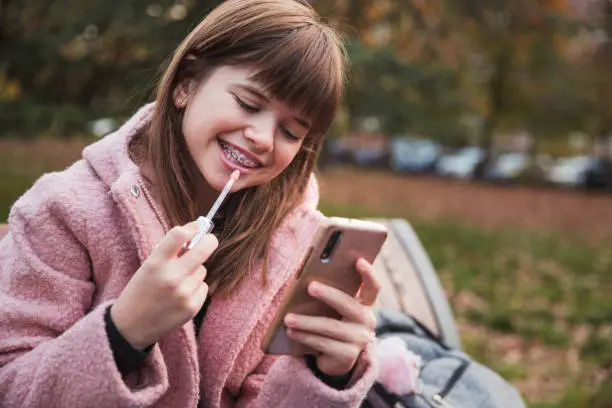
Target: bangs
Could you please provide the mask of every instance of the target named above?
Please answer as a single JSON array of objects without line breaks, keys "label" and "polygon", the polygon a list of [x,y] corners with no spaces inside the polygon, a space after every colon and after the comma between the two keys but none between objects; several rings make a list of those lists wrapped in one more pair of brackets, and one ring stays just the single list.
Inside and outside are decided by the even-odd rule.
[{"label": "bangs", "polygon": [[260,47],[248,57],[256,72],[251,79],[262,86],[266,92],[276,99],[294,108],[311,121],[312,125],[309,134],[316,137],[324,134],[332,123],[341,99],[344,79],[343,60],[345,58],[341,41],[334,33],[313,25],[292,29],[287,35],[270,39],[257,39]]}]

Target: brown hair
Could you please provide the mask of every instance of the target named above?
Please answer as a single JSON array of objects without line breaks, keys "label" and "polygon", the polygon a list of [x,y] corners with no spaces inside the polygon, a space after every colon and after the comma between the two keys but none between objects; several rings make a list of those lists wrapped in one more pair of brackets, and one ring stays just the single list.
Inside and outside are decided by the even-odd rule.
[{"label": "brown hair", "polygon": [[227,0],[211,12],[184,40],[177,49],[158,87],[155,110],[149,128],[130,145],[131,154],[138,156],[135,145],[148,146],[143,153],[152,165],[157,192],[170,225],[182,225],[205,213],[209,208],[200,208],[196,199],[195,182],[202,176],[186,148],[182,131],[182,110],[175,106],[173,96],[175,88],[192,79],[203,80],[216,67],[227,65],[245,65],[255,68],[253,79],[275,98],[300,110],[313,124],[294,160],[278,177],[264,184],[242,190],[230,195],[222,211],[229,215],[217,230],[220,246],[206,263],[208,271],[207,280],[212,290],[228,295],[234,291],[256,262],[263,261],[263,283],[267,278],[267,261],[272,236],[283,220],[301,202],[322,145],[323,136],[330,126],[340,102],[345,75],[346,55],[342,41],[334,30],[322,22],[311,6],[297,0]]}]

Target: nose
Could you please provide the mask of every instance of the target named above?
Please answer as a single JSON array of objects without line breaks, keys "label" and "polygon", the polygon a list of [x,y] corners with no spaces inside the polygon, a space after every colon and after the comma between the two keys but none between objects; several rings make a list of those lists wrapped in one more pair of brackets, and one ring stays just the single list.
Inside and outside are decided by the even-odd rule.
[{"label": "nose", "polygon": [[245,128],[244,132],[244,136],[254,153],[261,154],[273,151],[274,143],[275,126],[272,120],[265,120],[267,121],[262,121]]}]

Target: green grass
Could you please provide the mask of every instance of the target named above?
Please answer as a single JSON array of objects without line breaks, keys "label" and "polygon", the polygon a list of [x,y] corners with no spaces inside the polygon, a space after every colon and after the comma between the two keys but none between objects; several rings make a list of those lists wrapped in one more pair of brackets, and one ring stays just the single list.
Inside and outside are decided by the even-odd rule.
[{"label": "green grass", "polygon": [[6,222],[10,208],[15,201],[25,190],[29,186],[35,181],[38,176],[25,173],[13,172],[8,171],[8,169],[3,169],[0,165],[0,178],[6,181],[0,184],[0,222],[2,223]]},{"label": "green grass", "polygon": [[[572,237],[543,235],[530,232],[497,229],[486,230],[450,222],[424,222],[416,220],[412,224],[431,258],[443,281],[449,282],[453,293],[465,291],[473,292],[487,304],[487,310],[472,310],[466,315],[469,319],[503,332],[516,332],[530,339],[536,338],[552,345],[566,345],[569,340],[566,328],[585,323],[595,327],[612,323],[612,303],[609,297],[612,292],[612,245],[593,246]],[[376,217],[385,215],[370,209],[357,206],[338,207],[322,202],[322,211],[329,215],[340,215],[356,217]],[[606,352],[606,356],[612,359],[612,355]],[[608,348],[600,345],[602,351]]]},{"label": "green grass", "polygon": [[20,195],[24,193],[44,172],[60,170],[68,166],[80,157],[82,149],[87,143],[86,139],[81,140],[75,139],[62,141],[55,139],[41,139],[27,143],[17,140],[0,140],[0,222],[6,222],[10,208]]},{"label": "green grass", "polygon": [[[600,372],[606,364],[612,364],[612,341],[609,334],[612,323],[612,244],[596,246],[568,236],[550,235],[507,229],[488,230],[452,222],[410,220],[427,251],[446,289],[451,295],[451,303],[458,320],[485,327],[492,332],[519,336],[528,344],[540,344],[551,349],[576,350],[585,370]],[[587,373],[572,376],[567,372],[567,389],[553,402],[532,405],[539,408],[566,407],[591,407],[599,397],[604,405],[612,403],[612,395],[603,396],[603,390],[595,389]],[[484,337],[464,341],[466,350],[476,358],[494,369],[507,379],[518,381],[529,377],[531,367],[515,363],[505,363],[491,352],[491,339]],[[337,206],[323,201],[321,208],[325,214],[355,217],[385,217],[381,212],[358,206]],[[471,293],[481,301],[478,308],[460,308],[454,302],[460,293]],[[590,334],[584,339],[576,338],[577,329],[585,330]]]}]

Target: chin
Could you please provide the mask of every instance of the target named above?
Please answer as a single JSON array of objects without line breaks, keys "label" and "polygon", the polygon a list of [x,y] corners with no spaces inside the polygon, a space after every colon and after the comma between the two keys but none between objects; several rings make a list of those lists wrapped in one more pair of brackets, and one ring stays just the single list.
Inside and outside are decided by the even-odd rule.
[{"label": "chin", "polygon": [[208,168],[200,168],[200,172],[205,183],[212,189],[220,192],[224,187],[227,182],[227,178],[224,179],[222,173],[214,169]]},{"label": "chin", "polygon": [[210,181],[207,177],[206,180],[211,187],[215,190],[219,192],[221,192],[225,186],[227,182],[227,180],[217,176],[211,180]]}]

